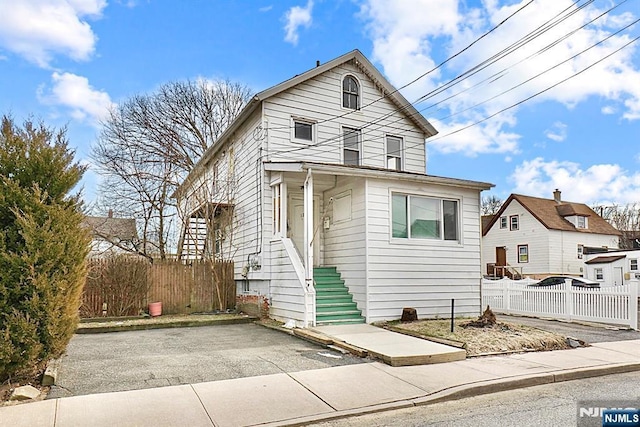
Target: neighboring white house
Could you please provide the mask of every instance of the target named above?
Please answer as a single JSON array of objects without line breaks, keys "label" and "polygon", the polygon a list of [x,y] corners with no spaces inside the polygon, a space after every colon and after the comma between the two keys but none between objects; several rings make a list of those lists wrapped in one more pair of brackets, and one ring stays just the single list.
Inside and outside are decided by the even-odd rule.
[{"label": "neighboring white house", "polygon": [[83,221],[83,225],[90,230],[92,239],[89,257],[103,257],[121,254],[130,254],[134,249],[134,245],[138,238],[135,218],[116,218],[110,209],[108,216],[104,217],[100,216],[87,216]]},{"label": "neighboring white house", "polygon": [[585,254],[586,278],[601,282],[603,286],[612,286],[625,284],[631,279],[640,278],[640,272],[638,262],[640,259],[640,250],[624,250],[619,251],[611,251],[604,253]]},{"label": "neighboring white house", "polygon": [[[185,224],[179,248],[183,259],[195,259],[206,253],[222,258],[234,258],[239,293],[265,295],[269,300],[271,317],[305,326],[323,322],[356,321],[360,314],[367,322],[400,318],[404,307],[415,307],[420,317],[446,316],[450,311],[451,299],[455,299],[456,315],[477,315],[480,311],[480,192],[493,186],[488,183],[426,175],[425,139],[438,132],[382,75],[357,49],[255,95],[221,137],[209,148],[175,194]],[[202,229],[208,219],[214,220],[225,213],[233,212],[233,225],[219,226],[214,233]]]},{"label": "neighboring white house", "polygon": [[504,269],[509,274],[520,272],[524,275],[537,278],[557,274],[584,275],[584,258],[585,248],[618,248],[620,232],[584,204],[561,201],[561,191],[555,190],[553,199],[545,199],[513,194],[504,202],[500,210],[485,226],[483,232],[482,247],[483,262],[487,267],[487,274],[496,273],[501,276]]}]

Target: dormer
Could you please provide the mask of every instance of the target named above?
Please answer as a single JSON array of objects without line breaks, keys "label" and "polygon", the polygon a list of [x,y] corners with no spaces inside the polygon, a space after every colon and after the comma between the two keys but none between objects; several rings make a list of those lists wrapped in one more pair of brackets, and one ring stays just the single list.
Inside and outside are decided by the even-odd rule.
[{"label": "dormer", "polygon": [[563,203],[556,206],[556,209],[559,215],[569,222],[577,229],[588,229],[588,214],[581,213],[577,212],[573,204]]}]

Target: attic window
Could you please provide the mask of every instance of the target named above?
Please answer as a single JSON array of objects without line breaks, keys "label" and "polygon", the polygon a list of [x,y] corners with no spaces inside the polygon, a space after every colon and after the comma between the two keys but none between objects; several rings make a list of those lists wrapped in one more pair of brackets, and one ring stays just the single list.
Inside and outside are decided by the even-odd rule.
[{"label": "attic window", "polygon": [[357,81],[354,77],[349,75],[344,78],[342,86],[343,94],[343,107],[356,110],[359,108],[359,86]]},{"label": "attic window", "polygon": [[588,228],[586,226],[586,217],[582,216],[578,216],[577,218],[576,227],[582,229]]}]

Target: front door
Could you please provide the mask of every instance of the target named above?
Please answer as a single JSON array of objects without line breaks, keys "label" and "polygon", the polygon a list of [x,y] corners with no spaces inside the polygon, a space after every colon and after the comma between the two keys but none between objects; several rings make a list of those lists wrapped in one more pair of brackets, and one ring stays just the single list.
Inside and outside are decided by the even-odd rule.
[{"label": "front door", "polygon": [[507,266],[506,247],[503,246],[501,247],[496,247],[496,266]]},{"label": "front door", "polygon": [[[304,201],[301,195],[291,195],[289,202],[289,215],[288,236],[293,242],[297,250],[301,257],[304,256]],[[317,226],[319,218],[319,200],[314,197],[314,226],[315,238],[313,239],[314,261],[314,266],[319,266],[319,234],[321,231]]]},{"label": "front door", "polygon": [[621,267],[614,267],[614,285],[622,285],[624,284],[623,279],[623,268]]}]

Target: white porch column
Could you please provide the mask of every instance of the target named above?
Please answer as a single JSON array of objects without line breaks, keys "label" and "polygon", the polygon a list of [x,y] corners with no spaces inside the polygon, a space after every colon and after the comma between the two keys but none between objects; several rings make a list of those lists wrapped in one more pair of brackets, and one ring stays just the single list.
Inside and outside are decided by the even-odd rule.
[{"label": "white porch column", "polygon": [[314,258],[313,243],[314,233],[313,226],[314,222],[313,213],[313,193],[314,189],[313,184],[313,177],[311,169],[309,169],[304,184],[304,252],[305,276],[305,326],[315,326],[315,291],[313,283],[313,272]]}]

